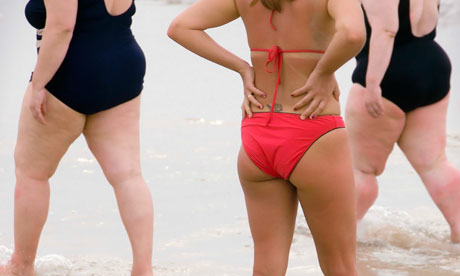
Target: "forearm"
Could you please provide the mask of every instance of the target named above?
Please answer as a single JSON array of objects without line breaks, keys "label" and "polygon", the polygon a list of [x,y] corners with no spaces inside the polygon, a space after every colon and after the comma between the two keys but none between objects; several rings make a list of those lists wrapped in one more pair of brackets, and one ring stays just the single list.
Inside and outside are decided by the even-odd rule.
[{"label": "forearm", "polygon": [[370,40],[369,55],[368,65],[366,77],[366,86],[371,87],[380,86],[381,81],[382,81],[390,62],[393,50],[395,35],[395,33],[382,30],[373,30]]},{"label": "forearm", "polygon": [[184,28],[177,26],[173,23],[168,31],[168,36],[175,41],[187,49],[202,57],[227,68],[240,73],[250,67],[247,62],[222,47],[217,43],[203,30],[196,30]]},{"label": "forearm", "polygon": [[33,86],[39,89],[44,88],[46,85],[52,78],[62,63],[66,55],[72,37],[73,31],[72,29],[62,29],[52,27],[54,28],[45,28],[40,46],[37,63],[35,67],[32,83]]},{"label": "forearm", "polygon": [[354,31],[350,28],[346,27],[340,27],[338,28],[325,53],[316,66],[314,72],[325,74],[331,74],[333,73],[350,59],[357,55],[362,48],[365,42],[365,31],[364,26],[358,26]]}]

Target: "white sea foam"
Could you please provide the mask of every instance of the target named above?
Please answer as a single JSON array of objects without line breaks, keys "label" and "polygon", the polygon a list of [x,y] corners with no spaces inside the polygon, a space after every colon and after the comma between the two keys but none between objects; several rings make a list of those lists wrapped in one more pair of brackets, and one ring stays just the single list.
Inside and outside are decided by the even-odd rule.
[{"label": "white sea foam", "polygon": [[377,206],[372,208],[363,220],[358,224],[358,258],[364,263],[372,263],[372,267],[391,267],[391,271],[396,271],[398,268],[407,272],[413,269],[421,269],[427,272],[436,267],[437,270],[429,273],[448,273],[443,275],[454,275],[460,270],[460,246],[450,242],[450,234],[448,225],[441,217],[429,214],[424,210],[416,211],[410,213]]}]

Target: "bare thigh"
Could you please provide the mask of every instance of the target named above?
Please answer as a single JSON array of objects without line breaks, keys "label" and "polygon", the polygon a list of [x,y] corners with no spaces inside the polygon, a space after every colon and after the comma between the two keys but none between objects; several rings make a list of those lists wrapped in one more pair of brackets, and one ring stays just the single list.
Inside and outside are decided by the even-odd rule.
[{"label": "bare thigh", "polygon": [[23,100],[19,122],[17,142],[15,150],[15,160],[17,172],[26,173],[29,177],[37,179],[47,179],[52,176],[56,169],[60,160],[70,145],[82,132],[85,121],[85,115],[77,112],[68,107],[48,92],[46,98],[47,111],[45,118],[47,123],[44,126],[34,119],[30,110],[29,105],[31,98],[31,85],[29,85]]},{"label": "bare thigh", "polygon": [[446,119],[449,96],[446,97],[438,102],[428,106],[421,107],[407,114],[406,124],[399,140],[398,144],[403,151],[414,168],[419,172],[446,159],[445,146],[446,148]]},{"label": "bare thigh", "polygon": [[270,176],[263,172],[251,161],[242,147],[238,158],[238,171],[240,180],[245,196],[246,203],[251,231],[255,246],[254,275],[284,275],[287,267],[289,254],[294,230],[298,203],[296,189],[288,181]]},{"label": "bare thigh", "polygon": [[127,178],[133,177],[141,174],[140,163],[139,119],[140,113],[140,95],[134,99],[110,109],[88,116],[85,127],[83,132],[90,149],[100,164],[107,178],[112,184],[115,182],[121,182]]},{"label": "bare thigh", "polygon": [[365,88],[358,84],[354,84],[350,92],[347,102],[345,119],[347,130],[349,135],[353,164],[354,168],[364,172],[378,175],[382,173],[384,169],[386,161],[394,146],[398,140],[403,130],[405,123],[405,116],[404,112],[391,102],[383,98],[384,109],[384,113],[377,118],[371,117],[365,109],[364,98]]},{"label": "bare thigh", "polygon": [[336,129],[324,135],[311,146],[292,173],[290,180],[297,188],[297,193],[316,246],[320,263],[324,273],[334,275],[346,266],[349,270],[354,268],[355,254],[355,239],[356,223],[354,186],[353,173],[346,129]]}]

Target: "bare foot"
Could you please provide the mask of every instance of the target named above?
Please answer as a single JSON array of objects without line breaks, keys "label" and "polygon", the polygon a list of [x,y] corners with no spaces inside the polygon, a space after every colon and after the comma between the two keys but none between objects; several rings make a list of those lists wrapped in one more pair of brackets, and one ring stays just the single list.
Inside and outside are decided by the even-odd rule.
[{"label": "bare foot", "polygon": [[[153,273],[153,271],[147,271],[149,272],[138,273],[134,274],[136,273],[132,273],[131,276],[151,276],[155,275]],[[0,276],[2,276],[1,274]]]},{"label": "bare foot", "polygon": [[454,243],[460,243],[460,229],[457,227],[451,227],[451,241]]},{"label": "bare foot", "polygon": [[23,269],[21,272],[21,270],[14,267],[9,263],[6,265],[4,265],[0,266],[0,276],[37,276],[33,268],[29,269]]}]

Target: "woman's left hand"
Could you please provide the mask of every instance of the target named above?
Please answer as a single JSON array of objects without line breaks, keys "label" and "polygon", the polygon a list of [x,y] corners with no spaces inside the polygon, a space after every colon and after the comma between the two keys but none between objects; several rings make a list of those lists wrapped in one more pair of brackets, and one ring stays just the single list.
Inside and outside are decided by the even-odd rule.
[{"label": "woman's left hand", "polygon": [[45,115],[47,111],[46,102],[46,89],[44,88],[38,89],[32,88],[32,95],[29,107],[31,111],[33,116],[38,122],[42,124],[46,124]]},{"label": "woman's left hand", "polygon": [[313,119],[320,115],[326,106],[332,94],[338,102],[340,93],[338,87],[334,74],[323,74],[312,72],[304,86],[294,91],[290,96],[296,97],[301,95],[305,95],[301,100],[294,105],[293,109],[298,110],[307,105],[307,107],[303,113],[302,111],[301,118],[302,120],[308,118]]},{"label": "woman's left hand", "polygon": [[364,97],[365,107],[367,111],[372,117],[376,118],[383,114],[384,110],[382,98],[382,91],[380,86],[378,85],[374,85],[376,86],[370,86],[366,87],[366,89]]},{"label": "woman's left hand", "polygon": [[255,105],[261,109],[263,109],[263,105],[256,99],[256,96],[267,97],[265,93],[255,87],[255,76],[253,68],[249,66],[240,72],[243,81],[244,91],[244,98],[243,103],[241,108],[242,110],[242,117],[244,118],[247,116],[252,118],[251,104]]}]

